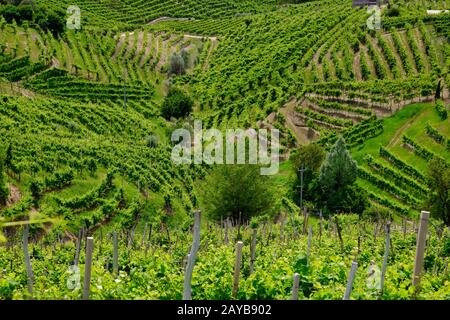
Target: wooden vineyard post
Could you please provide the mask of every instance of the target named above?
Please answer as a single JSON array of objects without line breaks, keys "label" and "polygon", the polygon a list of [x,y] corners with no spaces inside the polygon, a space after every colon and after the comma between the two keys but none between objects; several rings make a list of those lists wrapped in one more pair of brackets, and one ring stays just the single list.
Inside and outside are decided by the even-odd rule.
[{"label": "wooden vineyard post", "polygon": [[346,289],[343,299],[344,300],[349,300],[353,284],[356,272],[358,267],[358,263],[355,261],[353,261],[352,264],[350,272],[348,278]]},{"label": "wooden vineyard post", "polygon": [[321,241],[323,226],[323,217],[322,210],[320,210],[320,221],[319,236],[319,241]]},{"label": "wooden vineyard post", "polygon": [[282,216],[280,223],[280,243],[283,243],[284,237],[284,217]]},{"label": "wooden vineyard post", "polygon": [[148,236],[147,243],[145,247],[145,256],[147,256],[148,250],[150,247],[151,243],[151,239],[152,235],[153,226],[151,223],[149,230]]},{"label": "wooden vineyard post", "polygon": [[407,220],[405,219],[403,219],[403,239],[407,238],[406,237],[406,233],[407,229],[406,230],[407,226]]},{"label": "wooden vineyard post", "polygon": [[74,261],[74,265],[77,266],[78,266],[79,261],[79,257],[82,243],[83,232],[81,228],[79,231],[79,235],[77,241],[75,257]]},{"label": "wooden vineyard post", "polygon": [[242,241],[238,241],[236,245],[236,259],[234,271],[234,279],[232,293],[232,298],[236,298],[239,286],[240,269],[241,267],[242,253],[243,243]]},{"label": "wooden vineyard post", "polygon": [[295,273],[293,279],[292,297],[292,300],[298,300],[299,281],[299,274],[297,273]]},{"label": "wooden vineyard post", "polygon": [[100,256],[102,252],[102,248],[103,236],[102,230],[100,227],[99,236],[99,252]]},{"label": "wooden vineyard post", "polygon": [[424,259],[424,255],[426,243],[426,239],[428,227],[429,212],[425,211],[421,211],[421,217],[416,244],[416,252],[414,265],[413,284],[416,287],[416,293],[419,289],[421,273],[423,268]]},{"label": "wooden vineyard post", "polygon": [[257,235],[257,228],[253,229],[251,245],[251,249],[250,268],[250,274],[252,274],[254,270],[255,257],[256,253]]},{"label": "wooden vineyard post", "polygon": [[310,226],[309,229],[308,237],[307,248],[307,263],[309,266],[310,254],[311,244],[313,231],[312,226]]},{"label": "wooden vineyard post", "polygon": [[308,211],[306,207],[304,209],[304,214],[303,229],[302,234],[305,235],[306,235],[307,228],[308,224]]},{"label": "wooden vineyard post", "polygon": [[34,276],[31,264],[28,248],[28,244],[29,226],[27,223],[24,228],[23,237],[23,249],[26,268],[27,273],[28,293],[29,293],[31,298],[33,295],[33,290]]},{"label": "wooden vineyard post", "polygon": [[141,243],[141,248],[143,248],[145,244],[146,233],[148,225],[147,222],[144,227],[142,238]]},{"label": "wooden vineyard post", "polygon": [[183,300],[192,300],[191,283],[192,275],[197,255],[198,250],[200,245],[200,231],[201,215],[200,211],[195,211],[195,216],[193,241],[193,242],[186,269],[185,274],[184,283]]},{"label": "wooden vineyard post", "polygon": [[229,244],[228,231],[228,217],[225,221],[225,230],[224,241],[227,246]]},{"label": "wooden vineyard post", "polygon": [[339,239],[340,244],[341,252],[344,253],[344,244],[341,232],[341,228],[339,223],[338,218],[339,217],[335,216],[335,223]]},{"label": "wooden vineyard post", "polygon": [[113,273],[116,277],[118,274],[118,235],[116,231],[114,231],[113,234]]},{"label": "wooden vineyard post", "polygon": [[90,288],[91,273],[92,267],[93,245],[93,237],[89,237],[87,238],[86,247],[85,270],[84,277],[83,298],[83,300],[89,300]]},{"label": "wooden vineyard post", "polygon": [[382,268],[380,286],[381,290],[380,294],[380,298],[383,295],[384,289],[385,274],[386,274],[388,258],[389,254],[390,246],[390,223],[387,223],[386,226],[386,244],[384,258]]}]

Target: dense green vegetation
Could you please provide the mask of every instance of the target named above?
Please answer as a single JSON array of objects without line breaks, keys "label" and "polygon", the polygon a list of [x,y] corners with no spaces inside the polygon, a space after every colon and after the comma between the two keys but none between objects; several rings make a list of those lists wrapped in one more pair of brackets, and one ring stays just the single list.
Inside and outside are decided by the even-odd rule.
[{"label": "dense green vegetation", "polygon": [[[384,293],[366,287],[366,276],[359,270],[353,286],[352,299],[450,299],[448,267],[450,214],[449,210],[450,126],[450,14],[427,15],[426,9],[449,9],[441,2],[395,0],[382,9],[382,30],[368,30],[366,9],[351,8],[352,0],[281,1],[277,0],[165,0],[77,1],[81,11],[81,28],[74,30],[66,27],[67,8],[74,3],[68,0],[0,1],[0,266],[0,299],[27,298],[27,272],[18,248],[24,223],[28,223],[35,298],[79,299],[81,290],[66,288],[67,266],[78,260],[82,266],[85,252],[77,250],[88,235],[94,237],[95,243],[91,297],[97,299],[181,299],[186,258],[190,251],[193,212],[202,209],[201,245],[192,280],[193,299],[232,299],[234,242],[244,240],[244,259],[237,299],[289,299],[293,273],[300,274],[301,299],[341,299],[352,260],[357,262],[366,270],[373,260],[381,264],[388,222],[393,229]],[[172,133],[177,129],[187,129],[194,143],[201,143],[193,135],[195,120],[202,120],[203,129],[278,129],[280,133],[280,171],[275,176],[260,176],[258,166],[175,164],[172,160]],[[426,250],[422,289],[418,294],[411,284],[418,217],[421,210],[431,211],[429,244]],[[119,233],[119,274],[113,270],[113,237]],[[310,226],[313,244],[306,244]]]}]

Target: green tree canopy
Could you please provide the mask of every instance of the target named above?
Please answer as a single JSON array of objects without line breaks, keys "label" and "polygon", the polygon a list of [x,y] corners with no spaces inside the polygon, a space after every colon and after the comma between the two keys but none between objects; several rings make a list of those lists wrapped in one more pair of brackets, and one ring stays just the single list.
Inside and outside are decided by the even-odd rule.
[{"label": "green tree canopy", "polygon": [[321,197],[322,205],[331,212],[347,212],[362,213],[365,209],[367,205],[367,196],[365,192],[355,184],[358,174],[356,161],[351,156],[345,145],[345,141],[341,136],[337,141],[328,154],[320,169],[320,173],[317,182],[316,188]]},{"label": "green tree canopy", "polygon": [[171,87],[163,103],[161,111],[164,118],[169,119],[172,117],[179,118],[187,116],[192,110],[193,106],[193,102],[191,98],[182,90],[175,87]]},{"label": "green tree canopy", "polygon": [[295,185],[295,193],[298,194],[301,181],[301,175],[300,171],[302,168],[306,171],[303,172],[303,181],[304,189],[303,198],[306,200],[312,200],[314,194],[314,190],[312,190],[314,180],[318,177],[320,168],[325,158],[326,153],[322,147],[315,143],[300,146],[293,155],[291,159],[293,163],[296,170],[297,176],[297,181]]},{"label": "green tree canopy", "polygon": [[9,195],[9,190],[7,186],[6,185],[6,181],[4,173],[4,168],[3,159],[0,158],[0,207],[3,206],[5,206]]},{"label": "green tree canopy", "polygon": [[442,220],[450,228],[450,169],[447,163],[443,159],[435,158],[430,162],[428,171],[429,185],[431,192],[426,204],[433,216]]},{"label": "green tree canopy", "polygon": [[199,198],[203,212],[214,220],[218,220],[228,218],[238,219],[240,214],[243,221],[248,221],[253,217],[266,215],[271,216],[275,211],[275,200],[272,183],[269,176],[260,175],[260,167],[256,165],[218,165],[212,171],[200,187]]},{"label": "green tree canopy", "polygon": [[175,53],[170,57],[169,70],[169,75],[183,75],[185,72],[185,67],[186,63],[184,58],[183,60],[183,56],[177,53]]}]

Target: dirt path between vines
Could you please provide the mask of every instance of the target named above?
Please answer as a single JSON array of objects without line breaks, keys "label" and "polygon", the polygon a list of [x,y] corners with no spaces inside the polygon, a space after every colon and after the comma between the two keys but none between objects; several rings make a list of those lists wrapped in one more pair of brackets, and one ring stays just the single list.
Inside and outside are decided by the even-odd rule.
[{"label": "dirt path between vines", "polygon": [[8,184],[9,191],[9,195],[7,200],[6,203],[6,207],[10,207],[20,201],[21,197],[21,193],[19,189],[15,186],[11,184]]},{"label": "dirt path between vines", "polygon": [[299,144],[303,145],[308,144],[308,138],[307,140],[305,129],[303,129],[295,124],[295,108],[297,104],[297,98],[293,97],[280,109],[278,110],[285,116],[286,120],[286,124],[288,128],[292,130],[292,131],[295,135],[299,143]]},{"label": "dirt path between vines", "polygon": [[388,148],[391,147],[396,144],[402,135],[405,130],[409,128],[414,121],[420,116],[420,113],[419,113],[413,118],[408,120],[403,126],[398,129],[391,140],[387,146]]},{"label": "dirt path between vines", "polygon": [[165,17],[162,17],[155,19],[149,22],[148,25],[156,24],[157,23],[167,21],[192,21],[196,19],[194,18],[181,18]]},{"label": "dirt path between vines", "polygon": [[138,40],[136,50],[133,59],[136,59],[139,54],[140,54],[143,48],[143,45],[144,33],[142,30],[138,35]]},{"label": "dirt path between vines", "polygon": [[115,60],[117,56],[121,50],[122,47],[125,41],[126,34],[121,34],[118,44],[117,43],[115,51],[112,57],[112,60]]},{"label": "dirt path between vines", "polygon": [[360,65],[360,56],[361,52],[360,50],[356,53],[355,54],[353,64],[353,71],[355,75],[356,80],[358,81],[362,81],[362,77]]}]

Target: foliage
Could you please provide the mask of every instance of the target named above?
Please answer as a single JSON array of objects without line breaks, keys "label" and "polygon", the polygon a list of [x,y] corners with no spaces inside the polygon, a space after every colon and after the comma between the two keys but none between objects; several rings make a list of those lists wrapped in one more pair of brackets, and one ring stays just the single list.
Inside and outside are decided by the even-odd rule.
[{"label": "foliage", "polygon": [[178,53],[173,53],[170,58],[169,67],[169,75],[181,75],[185,74],[186,70],[185,64],[186,65],[185,59]]},{"label": "foliage", "polygon": [[440,219],[448,226],[450,226],[450,169],[446,162],[440,159],[434,159],[430,161],[428,174],[429,180],[429,186],[432,192],[430,194],[427,203],[427,207],[431,208],[431,212],[435,217]]},{"label": "foliage", "polygon": [[356,161],[355,163],[345,145],[345,141],[341,136],[337,141],[328,154],[320,168],[320,172],[316,187],[318,190],[323,205],[331,212],[349,212],[362,213],[365,209],[367,201],[365,193],[359,188],[355,184],[358,174]]},{"label": "foliage", "polygon": [[3,206],[5,206],[9,195],[9,190],[6,184],[4,170],[4,162],[2,158],[0,156],[0,207]]},{"label": "foliage", "polygon": [[203,183],[201,187],[199,195],[203,210],[212,220],[218,220],[227,218],[249,220],[255,216],[261,216],[265,215],[270,216],[274,213],[275,205],[275,200],[273,188],[269,177],[260,174],[260,168],[256,165],[217,165]]},{"label": "foliage", "polygon": [[193,106],[193,102],[189,96],[182,90],[175,87],[171,87],[162,105],[161,110],[162,115],[167,119],[170,119],[171,117],[178,118],[184,117],[188,115],[192,110]]},{"label": "foliage", "polygon": [[303,196],[305,200],[312,200],[314,197],[314,191],[312,188],[314,184],[314,180],[318,177],[320,168],[325,158],[326,153],[322,147],[314,143],[312,143],[307,145],[299,147],[296,151],[296,153],[291,156],[291,160],[294,164],[297,176],[297,182],[295,185],[295,193],[299,193],[301,175],[300,170],[304,169],[303,175],[304,189],[304,194]]},{"label": "foliage", "polygon": [[435,109],[439,116],[442,120],[446,120],[448,117],[448,111],[446,107],[444,105],[442,100],[436,100],[435,107]]}]

